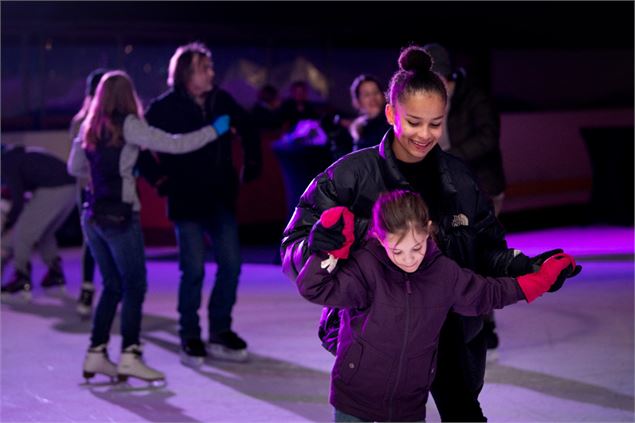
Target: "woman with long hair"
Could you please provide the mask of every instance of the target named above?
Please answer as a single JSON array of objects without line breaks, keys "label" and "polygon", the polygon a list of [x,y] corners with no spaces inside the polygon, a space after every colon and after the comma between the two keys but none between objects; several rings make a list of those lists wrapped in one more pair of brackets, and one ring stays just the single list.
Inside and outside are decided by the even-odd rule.
[{"label": "woman with long hair", "polygon": [[[91,197],[81,218],[84,234],[101,272],[104,286],[94,315],[90,344],[83,367],[84,377],[88,379],[99,373],[124,381],[131,377],[153,382],[166,381],[163,373],[145,365],[142,359],[142,350],[139,338],[142,316],[142,308],[147,286],[144,247],[139,215],[140,203],[136,190],[136,178],[132,173],[141,147],[174,154],[191,152],[214,140],[229,130],[229,118],[225,116],[218,117],[211,125],[187,134],[173,135],[147,125],[142,117],[142,108],[130,77],[124,71],[110,71],[102,77],[84,123],[74,141],[68,163],[69,173],[76,176],[90,176]],[[107,349],[111,328],[119,302],[122,302],[121,315],[122,351],[118,366],[108,359]]]}]

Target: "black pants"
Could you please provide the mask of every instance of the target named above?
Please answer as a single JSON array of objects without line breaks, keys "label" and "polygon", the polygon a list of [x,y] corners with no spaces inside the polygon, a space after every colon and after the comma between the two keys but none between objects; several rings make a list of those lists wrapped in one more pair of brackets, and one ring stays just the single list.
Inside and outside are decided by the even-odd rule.
[{"label": "black pants", "polygon": [[486,422],[487,418],[483,414],[478,399],[479,392],[483,389],[487,348],[485,334],[482,330],[470,341],[466,343],[464,326],[460,316],[454,313],[450,313],[441,331],[438,354],[436,376],[431,388],[431,392],[443,422]]}]

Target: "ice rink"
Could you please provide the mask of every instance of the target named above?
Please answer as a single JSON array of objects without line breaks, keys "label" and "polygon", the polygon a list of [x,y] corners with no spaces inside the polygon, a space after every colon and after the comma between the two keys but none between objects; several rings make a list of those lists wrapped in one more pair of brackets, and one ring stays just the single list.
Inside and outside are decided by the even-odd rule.
[{"label": "ice rink", "polygon": [[[244,265],[234,315],[234,329],[249,342],[250,362],[241,364],[209,360],[197,371],[179,364],[176,303],[179,274],[176,261],[161,258],[175,250],[147,248],[149,290],[145,302],[142,335],[147,363],[167,374],[166,388],[148,388],[144,382],[134,381],[127,385],[114,385],[97,376],[89,386],[83,382],[81,367],[89,339],[90,321],[81,321],[74,309],[80,283],[79,248],[62,251],[68,280],[67,294],[62,298],[44,294],[38,283],[45,270],[39,258],[34,258],[33,302],[25,304],[15,298],[3,299],[1,310],[1,422],[171,422],[332,421],[332,409],[328,403],[329,372],[334,358],[320,346],[316,329],[321,307],[305,302],[277,265],[256,263],[248,258],[257,254],[245,247],[247,261]],[[510,245],[532,255],[559,246],[575,256],[584,270],[555,294],[547,294],[532,304],[520,303],[495,312],[501,345],[487,367],[486,384],[481,399],[485,413],[491,422],[605,422],[634,421],[634,285],[633,228],[587,227],[554,229],[512,234],[507,238]],[[115,320],[109,355],[115,360],[119,359],[119,320]],[[211,289],[215,265],[208,262],[204,305]],[[429,400],[427,421],[440,421],[433,400]],[[201,322],[206,324],[206,312],[203,306]],[[262,255],[274,254],[266,248]]]}]

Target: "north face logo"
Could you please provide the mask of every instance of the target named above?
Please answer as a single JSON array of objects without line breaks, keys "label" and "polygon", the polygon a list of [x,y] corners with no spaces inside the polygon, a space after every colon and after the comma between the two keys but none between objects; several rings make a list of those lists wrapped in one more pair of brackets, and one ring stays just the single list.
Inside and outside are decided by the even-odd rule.
[{"label": "north face logo", "polygon": [[453,216],[451,224],[452,227],[464,226],[468,226],[469,225],[469,221],[467,217],[463,214],[459,214]]}]

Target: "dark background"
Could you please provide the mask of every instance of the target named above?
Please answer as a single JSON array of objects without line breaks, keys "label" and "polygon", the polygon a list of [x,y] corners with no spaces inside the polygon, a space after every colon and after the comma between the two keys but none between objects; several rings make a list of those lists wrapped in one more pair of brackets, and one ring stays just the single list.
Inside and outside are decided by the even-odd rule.
[{"label": "dark background", "polygon": [[[247,107],[255,100],[255,88],[237,86],[226,79],[230,65],[240,58],[256,63],[268,71],[265,82],[274,83],[285,95],[289,78],[273,78],[275,68],[301,57],[321,70],[329,84],[328,94],[315,93],[316,97],[352,114],[347,87],[357,73],[370,72],[387,81],[396,68],[396,59],[401,48],[412,43],[438,42],[451,49],[456,66],[464,66],[481,85],[492,90],[501,111],[566,110],[605,107],[631,107],[633,103],[633,2],[241,2],[22,2],[2,1],[2,122],[5,130],[61,128],[82,102],[83,78],[96,66],[124,68],[132,75],[144,103],[165,89],[167,61],[177,45],[196,40],[206,42],[212,50],[217,69],[217,79]],[[126,46],[132,46],[132,53],[126,54]]]}]

